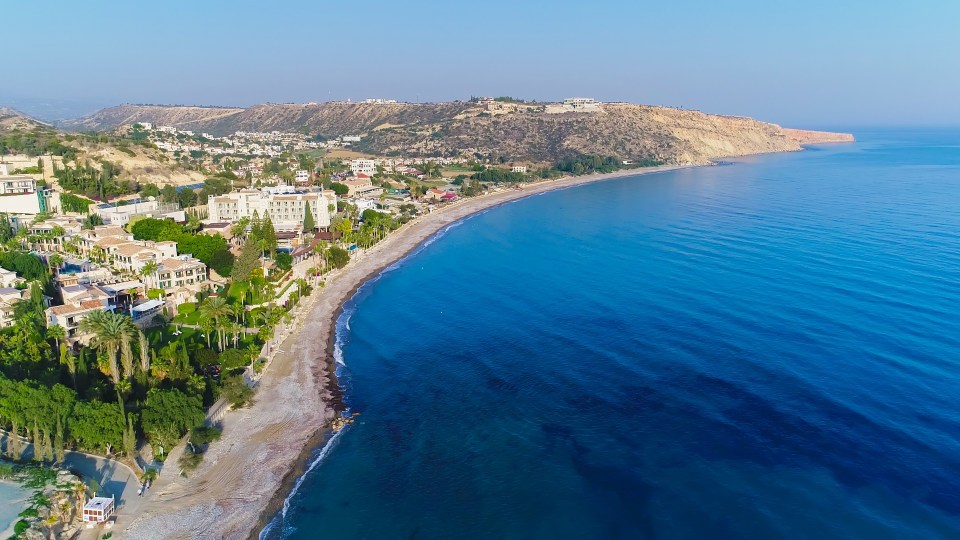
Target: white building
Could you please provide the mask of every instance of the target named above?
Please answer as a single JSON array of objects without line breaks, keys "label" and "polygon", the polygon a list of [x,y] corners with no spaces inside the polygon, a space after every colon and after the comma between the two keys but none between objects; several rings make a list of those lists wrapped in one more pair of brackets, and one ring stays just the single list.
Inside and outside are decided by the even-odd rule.
[{"label": "white building", "polygon": [[364,174],[372,176],[376,173],[376,161],[372,159],[355,159],[351,161],[350,166],[351,170],[354,175]]},{"label": "white building", "polygon": [[302,224],[308,204],[316,226],[322,228],[330,226],[332,215],[329,207],[336,205],[336,194],[330,191],[293,192],[289,186],[276,186],[284,190],[277,192],[271,192],[267,190],[243,190],[211,198],[208,203],[208,222],[234,222],[244,217],[251,218],[255,211],[261,219],[269,215],[275,226],[280,227]]},{"label": "white building", "polygon": [[525,174],[527,171],[527,167],[525,166],[516,165],[511,167],[511,172],[516,173],[521,173]]},{"label": "white building", "polygon": [[83,512],[82,521],[88,523],[104,523],[113,515],[115,507],[115,501],[113,497],[98,497],[94,496],[83,506]]},{"label": "white building", "polygon": [[310,172],[306,170],[296,170],[295,177],[295,182],[299,184],[305,184],[309,183],[310,179]]},{"label": "white building", "polygon": [[21,175],[14,176],[0,176],[0,213],[33,215],[54,210],[55,203],[60,200],[58,196],[55,197],[51,189],[37,189],[36,180],[29,176]]},{"label": "white building", "polygon": [[597,101],[592,98],[573,97],[571,98],[565,98],[563,103],[567,106],[574,107],[585,107],[591,105],[596,105]]},{"label": "white building", "polygon": [[13,288],[19,282],[19,278],[15,272],[0,268],[0,288]]},{"label": "white building", "polygon": [[181,255],[162,260],[157,266],[157,270],[152,274],[143,278],[144,284],[151,289],[162,289],[168,293],[172,293],[175,289],[186,288],[198,292],[207,286],[207,266],[201,262],[188,255]]},{"label": "white building", "polygon": [[36,182],[31,176],[18,175],[14,176],[0,176],[0,195],[21,194],[36,192]]},{"label": "white building", "polygon": [[352,136],[344,136],[340,139],[344,142],[360,142],[361,138],[360,136],[354,135]]},{"label": "white building", "polygon": [[373,185],[370,177],[366,174],[360,173],[354,178],[348,179],[340,182],[348,187],[347,197],[377,197],[384,192],[381,187]]},{"label": "white building", "polygon": [[93,212],[102,218],[105,224],[123,226],[127,225],[132,217],[139,216],[144,216],[158,218],[170,218],[175,221],[182,222],[186,221],[186,215],[184,211],[179,209],[176,203],[160,203],[152,198],[146,200],[135,199],[125,205],[116,205],[107,203],[95,206]]}]

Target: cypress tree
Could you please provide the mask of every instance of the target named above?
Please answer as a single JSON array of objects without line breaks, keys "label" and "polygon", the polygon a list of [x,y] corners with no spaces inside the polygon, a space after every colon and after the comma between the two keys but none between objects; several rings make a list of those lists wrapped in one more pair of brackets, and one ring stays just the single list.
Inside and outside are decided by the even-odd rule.
[{"label": "cypress tree", "polygon": [[245,281],[249,279],[252,272],[258,265],[261,252],[256,239],[250,238],[244,243],[239,257],[235,260],[231,276],[234,281]]},{"label": "cypress tree", "polygon": [[315,224],[313,216],[311,211],[309,201],[306,202],[303,226],[304,231],[313,231],[315,228]]},{"label": "cypress tree", "polygon": [[271,258],[275,256],[278,241],[275,229],[268,213],[262,224],[261,238],[265,245],[266,249],[270,251]]}]

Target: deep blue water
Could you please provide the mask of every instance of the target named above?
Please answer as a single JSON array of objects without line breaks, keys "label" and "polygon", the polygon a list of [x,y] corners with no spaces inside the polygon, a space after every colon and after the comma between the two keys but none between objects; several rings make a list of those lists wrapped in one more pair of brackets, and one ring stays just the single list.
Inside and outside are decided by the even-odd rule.
[{"label": "deep blue water", "polygon": [[291,499],[282,530],[285,538],[632,538],[683,539],[716,538],[960,538],[960,152],[960,131],[880,131],[857,133],[862,142],[744,160],[736,164],[621,179],[535,196],[470,218],[360,291],[341,319],[342,379],[350,407],[362,413],[357,423],[340,433]]}]

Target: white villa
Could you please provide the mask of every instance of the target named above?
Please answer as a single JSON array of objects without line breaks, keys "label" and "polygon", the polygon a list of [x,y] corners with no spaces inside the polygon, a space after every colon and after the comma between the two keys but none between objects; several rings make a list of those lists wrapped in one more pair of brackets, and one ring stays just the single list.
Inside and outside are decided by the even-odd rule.
[{"label": "white villa", "polygon": [[211,198],[208,204],[208,222],[234,222],[244,217],[251,218],[255,211],[260,218],[269,215],[275,226],[291,226],[295,224],[302,224],[308,204],[317,227],[330,227],[332,214],[329,208],[336,205],[336,194],[331,191],[296,192],[291,190],[273,191],[267,190],[247,189]]}]

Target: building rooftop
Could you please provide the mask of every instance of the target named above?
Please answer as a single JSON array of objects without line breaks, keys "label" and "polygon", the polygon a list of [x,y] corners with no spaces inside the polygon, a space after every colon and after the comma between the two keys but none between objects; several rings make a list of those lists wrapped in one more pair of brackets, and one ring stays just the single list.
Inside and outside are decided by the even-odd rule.
[{"label": "building rooftop", "polygon": [[164,302],[161,300],[153,299],[133,307],[132,310],[135,312],[144,312],[163,306]]},{"label": "building rooftop", "polygon": [[92,497],[84,506],[84,510],[95,510],[104,511],[108,508],[114,504],[114,499],[105,497]]}]

